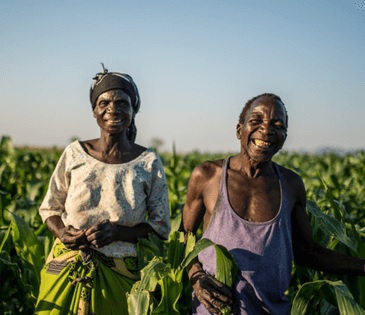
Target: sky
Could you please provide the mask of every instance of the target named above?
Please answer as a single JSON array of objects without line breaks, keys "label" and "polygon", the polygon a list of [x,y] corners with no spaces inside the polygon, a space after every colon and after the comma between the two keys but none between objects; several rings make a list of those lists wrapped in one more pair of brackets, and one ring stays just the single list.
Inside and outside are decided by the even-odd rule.
[{"label": "sky", "polygon": [[353,0],[178,0],[53,1],[47,0],[22,1],[0,0],[0,136],[10,136],[14,145],[63,147],[76,138],[85,140],[99,137],[100,130],[93,117],[89,100],[89,90],[93,76],[102,70],[101,61],[109,71],[123,72],[132,76],[138,87],[141,99],[141,109],[135,118],[138,131],[136,142],[149,147],[155,139],[163,140],[162,150],[171,151],[174,144],[178,152],[239,152],[239,144],[235,132],[239,114],[248,99],[265,92],[275,93],[283,99],[289,116],[288,137],[283,149],[289,151],[314,151],[330,148],[342,150],[365,150],[365,1]]}]

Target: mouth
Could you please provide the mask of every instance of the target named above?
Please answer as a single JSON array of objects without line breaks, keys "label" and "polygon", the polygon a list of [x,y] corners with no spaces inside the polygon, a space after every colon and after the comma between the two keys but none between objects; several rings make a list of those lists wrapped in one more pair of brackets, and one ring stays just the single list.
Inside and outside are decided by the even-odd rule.
[{"label": "mouth", "polygon": [[112,125],[118,125],[123,121],[120,119],[115,119],[111,120],[113,119],[110,119],[106,120],[106,123]]},{"label": "mouth", "polygon": [[254,145],[262,149],[269,149],[273,144],[270,142],[265,141],[257,139],[255,139],[252,141],[254,144]]}]

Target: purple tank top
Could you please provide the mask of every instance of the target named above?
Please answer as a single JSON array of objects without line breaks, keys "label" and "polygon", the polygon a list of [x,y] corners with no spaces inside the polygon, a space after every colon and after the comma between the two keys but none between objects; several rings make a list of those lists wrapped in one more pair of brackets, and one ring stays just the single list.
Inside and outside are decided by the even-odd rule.
[{"label": "purple tank top", "polygon": [[[233,288],[234,303],[232,308],[233,314],[238,315],[274,314],[283,315],[290,314],[290,302],[284,294],[288,287],[291,277],[293,255],[292,250],[291,223],[291,212],[286,194],[286,189],[281,178],[280,168],[274,163],[275,170],[279,178],[281,197],[280,209],[277,214],[272,220],[265,222],[250,222],[238,216],[229,203],[227,188],[227,166],[229,159],[224,159],[219,195],[210,223],[202,236],[218,244],[225,246],[233,256],[238,266],[238,272]],[[212,246],[199,253],[199,259],[207,273],[214,275],[216,268],[215,250]],[[193,309],[192,314],[210,314],[203,305],[202,306],[193,294]]]}]

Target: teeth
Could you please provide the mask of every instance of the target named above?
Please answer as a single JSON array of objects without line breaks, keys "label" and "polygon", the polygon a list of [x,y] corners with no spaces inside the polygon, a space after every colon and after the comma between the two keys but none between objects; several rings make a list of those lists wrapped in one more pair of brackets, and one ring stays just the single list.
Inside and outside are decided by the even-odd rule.
[{"label": "teeth", "polygon": [[108,122],[113,123],[118,123],[122,121],[120,120],[108,120]]},{"label": "teeth", "polygon": [[272,145],[271,144],[270,142],[266,142],[261,140],[255,139],[254,142],[256,146],[264,148],[268,148]]}]

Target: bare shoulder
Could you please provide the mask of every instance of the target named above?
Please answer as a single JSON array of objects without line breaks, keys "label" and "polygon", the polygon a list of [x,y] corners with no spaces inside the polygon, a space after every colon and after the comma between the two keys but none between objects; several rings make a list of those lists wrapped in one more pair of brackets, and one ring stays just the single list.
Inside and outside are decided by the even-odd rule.
[{"label": "bare shoulder", "polygon": [[221,173],[223,162],[223,160],[217,160],[213,161],[206,161],[202,163],[195,167],[191,174],[189,181],[188,188],[188,194],[187,192],[188,197],[192,196],[196,197],[203,198],[207,195],[207,193],[211,194],[211,191],[215,191],[217,184],[220,180]]},{"label": "bare shoulder", "polygon": [[195,167],[190,177],[186,197],[186,201],[183,212],[183,217],[184,227],[186,231],[196,231],[202,221],[204,221],[204,228],[208,223],[218,196],[219,186],[219,182],[221,177],[222,171],[223,160],[216,160],[214,161],[206,161]]},{"label": "bare shoulder", "polygon": [[208,181],[215,177],[221,173],[222,166],[223,164],[223,160],[208,160],[199,165],[195,167],[191,175],[191,179],[201,181]]}]

